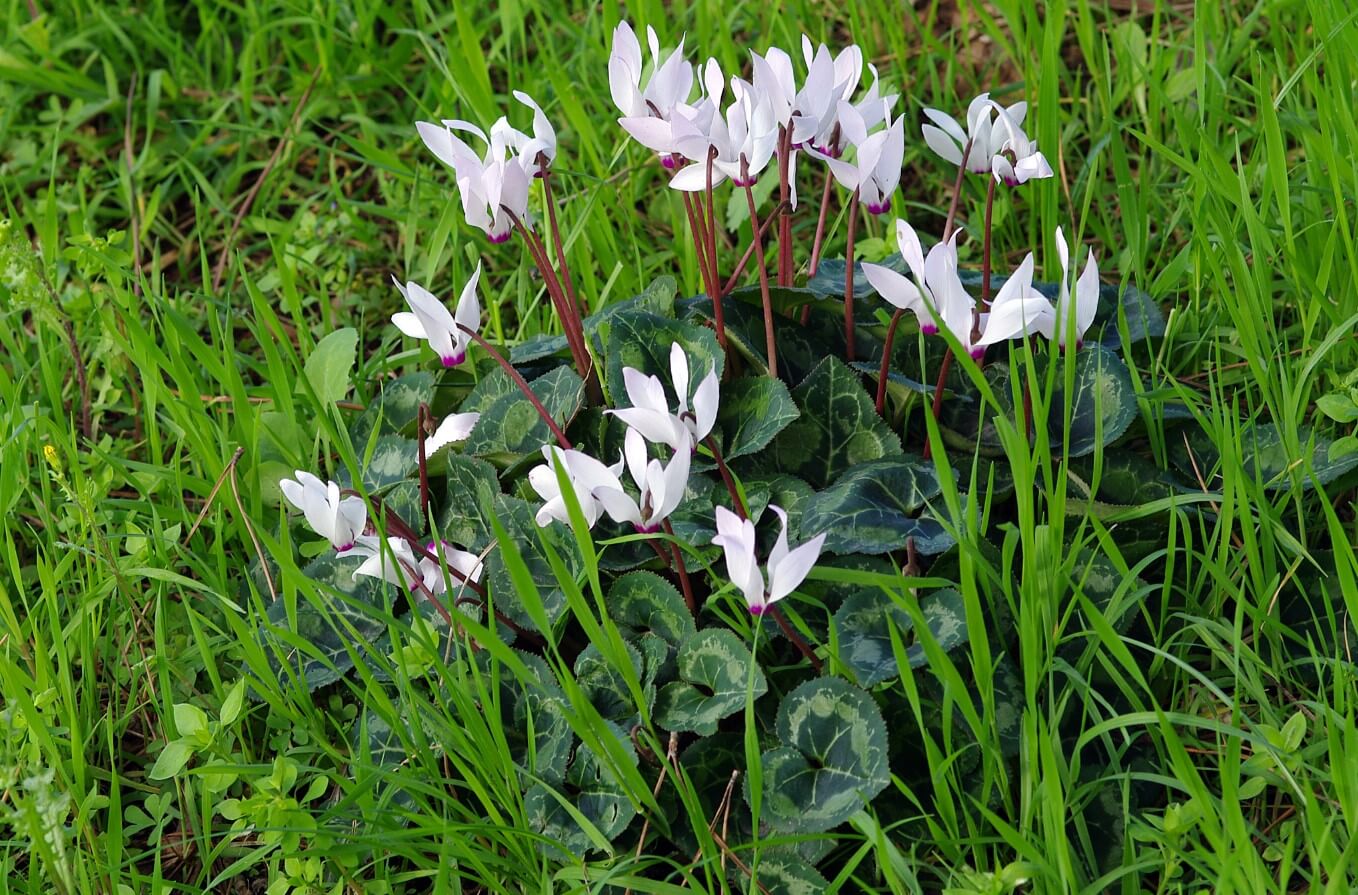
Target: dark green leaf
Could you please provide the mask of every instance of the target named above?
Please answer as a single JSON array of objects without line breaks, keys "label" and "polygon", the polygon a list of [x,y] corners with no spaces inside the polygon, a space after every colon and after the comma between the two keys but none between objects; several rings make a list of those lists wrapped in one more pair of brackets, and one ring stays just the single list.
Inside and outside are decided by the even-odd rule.
[{"label": "dark green leaf", "polygon": [[1097,447],[1109,445],[1123,434],[1137,414],[1137,399],[1130,375],[1121,358],[1098,343],[1088,343],[1076,353],[1075,392],[1068,397],[1059,391],[1053,400],[1053,412],[1047,426],[1055,444],[1059,444],[1062,436],[1062,408],[1071,414],[1070,442],[1067,446],[1070,457],[1080,457],[1094,452]]},{"label": "dark green leaf", "polygon": [[888,785],[887,733],[879,708],[863,691],[839,678],[819,678],[804,682],[785,697],[778,709],[776,730],[784,746],[762,754],[764,819],[776,830],[806,833],[827,831],[845,821]]},{"label": "dark green leaf", "polygon": [[750,652],[737,636],[729,630],[717,628],[703,631],[685,641],[678,653],[678,680],[665,686],[657,704],[657,721],[662,728],[710,735],[716,732],[719,721],[744,707],[751,682],[751,667],[753,663],[753,695],[757,698],[767,691],[767,683]]},{"label": "dark green leaf", "polygon": [[381,434],[399,433],[416,422],[419,404],[432,402],[434,395],[434,378],[432,373],[423,371],[382,382],[380,391],[349,427],[352,441],[362,450],[374,428]]},{"label": "dark green leaf", "polygon": [[678,344],[687,355],[690,375],[689,395],[712,368],[720,378],[724,367],[724,356],[713,332],[705,327],[648,313],[639,312],[616,317],[609,328],[606,357],[607,384],[611,399],[616,406],[628,406],[622,371],[624,367],[631,367],[645,374],[657,376],[666,386],[667,395],[673,395],[670,358],[672,344]]},{"label": "dark green leaf", "polygon": [[827,535],[824,550],[833,553],[883,553],[904,549],[907,538],[914,538],[916,550],[929,556],[952,546],[953,539],[929,513],[927,502],[941,493],[932,463],[911,457],[902,456],[873,461],[849,469],[830,487],[812,497],[804,507],[800,527],[803,537],[823,532]]},{"label": "dark green leaf", "polygon": [[447,458],[447,488],[443,512],[439,519],[439,530],[444,540],[454,543],[477,553],[493,540],[493,532],[487,514],[492,512],[495,498],[500,494],[500,488],[494,467],[487,462],[460,454],[450,454]]},{"label": "dark green leaf", "polygon": [[[551,432],[530,401],[517,390],[499,396],[485,410],[463,449],[466,454],[484,457],[497,465],[508,466],[537,451],[545,444],[555,443]],[[558,367],[532,381],[529,386],[554,420],[564,429],[583,404],[583,382],[574,371],[566,367]]]},{"label": "dark green leaf", "polygon": [[727,461],[762,450],[789,424],[798,418],[799,412],[783,382],[766,376],[740,378],[724,384],[721,391],[721,401],[715,429],[720,433],[723,455]]},{"label": "dark green leaf", "polygon": [[875,413],[873,403],[864,390],[858,374],[834,357],[825,357],[792,393],[801,413],[799,418],[784,429],[773,442],[771,450],[779,471],[799,476],[815,487],[825,487],[847,469],[882,457],[901,454],[900,440]]},{"label": "dark green leaf", "polygon": [[[1252,473],[1265,488],[1273,490],[1295,486],[1307,490],[1312,484],[1311,472],[1324,485],[1358,466],[1358,452],[1334,456],[1330,439],[1315,434],[1310,426],[1301,426],[1292,439],[1285,439],[1279,427],[1273,423],[1243,424],[1239,437],[1240,463],[1247,473]],[[1220,452],[1213,440],[1199,428],[1193,427],[1187,434],[1187,446],[1180,440],[1171,443],[1171,458],[1186,475],[1196,477],[1199,473],[1210,482],[1219,474]]]},{"label": "dark green leaf", "polygon": [[[583,744],[577,748],[562,785],[550,791],[543,783],[532,786],[524,795],[524,813],[529,827],[557,845],[544,850],[558,852],[558,857],[577,856],[597,850],[596,840],[584,830],[563,803],[570,804],[605,841],[610,841],[622,833],[635,814],[635,809],[624,786],[602,760]],[[635,764],[637,754],[624,730],[610,727],[609,734],[616,737],[619,746]]]},{"label": "dark green leaf", "polygon": [[638,571],[619,576],[608,590],[607,602],[614,621],[622,631],[636,637],[647,631],[657,635],[676,650],[696,633],[695,623],[681,594],[672,584],[653,572]]},{"label": "dark green leaf", "polygon": [[[577,656],[574,666],[574,674],[581,691],[603,718],[618,724],[625,730],[640,721],[641,713],[621,671],[591,643]],[[638,679],[643,678],[645,670],[642,654],[632,644],[623,642],[634,676]],[[653,702],[653,693],[647,692],[644,696]]]},{"label": "dark green leaf", "polygon": [[[565,595],[545,553],[543,541],[548,543],[570,570],[578,570],[582,564],[577,541],[563,525],[553,525],[540,529],[535,522],[535,506],[521,499],[502,494],[493,496],[492,513],[519,549],[550,621],[554,624],[565,609]],[[498,548],[491,551],[486,561],[487,579],[495,608],[523,627],[536,629],[513,585],[512,579]]]},{"label": "dark green leaf", "polygon": [[[914,625],[912,617],[880,590],[866,588],[853,593],[835,613],[833,621],[839,640],[839,659],[851,669],[862,686],[869,687],[898,676],[900,672],[894,652],[890,630],[893,625],[907,645],[907,660],[912,668],[923,667],[928,661],[923,645],[911,642]],[[961,595],[950,588],[937,591],[921,599],[920,606],[934,641],[946,652],[966,642],[965,610]]]}]

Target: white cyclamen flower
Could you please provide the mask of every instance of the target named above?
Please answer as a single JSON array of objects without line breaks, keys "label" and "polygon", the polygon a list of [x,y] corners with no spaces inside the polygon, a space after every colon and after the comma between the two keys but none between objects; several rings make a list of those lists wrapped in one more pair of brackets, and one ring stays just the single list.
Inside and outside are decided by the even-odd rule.
[{"label": "white cyclamen flower", "polygon": [[372,577],[410,589],[423,579],[423,573],[411,547],[404,538],[393,536],[386,538],[385,550],[381,540],[373,536],[363,536],[355,542],[353,553],[366,557],[351,575],[356,582],[360,577]]},{"label": "white cyclamen flower", "polygon": [[694,192],[705,190],[707,185],[707,162],[710,150],[715,147],[712,180],[713,186],[729,177],[737,187],[752,186],[773,156],[778,138],[778,123],[769,97],[738,78],[733,78],[731,82],[735,100],[727,109],[725,115],[693,116],[676,115],[671,122],[675,150],[695,163],[682,169],[670,180],[670,186],[681,191]]},{"label": "white cyclamen flower", "polygon": [[463,362],[472,336],[461,327],[474,331],[479,328],[480,308],[476,292],[481,270],[480,263],[461,292],[455,312],[449,312],[446,306],[427,290],[412,281],[403,286],[393,275],[393,281],[412,310],[392,315],[392,322],[407,336],[428,341],[445,367],[453,367]]},{"label": "white cyclamen flower", "polygon": [[[480,558],[475,554],[460,549],[445,541],[441,544],[434,542],[427,543],[426,550],[436,557],[442,556],[442,563],[428,557],[420,558],[418,565],[424,587],[432,596],[439,596],[448,590],[450,583],[455,589],[461,585],[463,579],[479,583],[483,570]],[[444,576],[444,565],[451,571],[462,575],[461,580],[455,575]]]},{"label": "white cyclamen flower", "polygon": [[639,491],[639,497],[635,500],[623,491],[606,486],[595,489],[594,496],[613,520],[619,523],[630,522],[639,533],[651,533],[660,529],[663,521],[677,508],[685,493],[693,451],[687,443],[687,432],[684,438],[685,443],[674,451],[668,464],[664,464],[658,459],[648,459],[646,441],[638,430],[629,427],[625,439],[624,455],[628,470]]},{"label": "white cyclamen flower", "polygon": [[[1074,332],[1077,350],[1082,344],[1084,335],[1093,323],[1097,310],[1100,288],[1096,259],[1091,248],[1088,254],[1085,266],[1074,286]],[[1062,268],[1062,280],[1054,317],[1053,329],[1057,342],[1063,349],[1066,345],[1072,301],[1069,286],[1070,264],[1070,251],[1062,231],[1059,227],[1055,233],[1058,253]],[[1047,333],[1050,339],[1053,333]]]},{"label": "white cyclamen flower", "polygon": [[367,516],[366,506],[361,498],[354,496],[341,497],[339,485],[332,481],[323,481],[309,472],[296,470],[296,480],[284,479],[279,482],[282,493],[291,504],[303,512],[310,527],[318,534],[330,541],[338,552],[350,551],[365,528]]},{"label": "white cyclamen flower", "polygon": [[844,139],[856,148],[856,156],[852,163],[812,149],[808,153],[827,162],[837,182],[846,190],[858,190],[860,201],[868,211],[874,214],[882,214],[890,209],[892,197],[899,183],[904,150],[904,117],[899,117],[886,129],[868,135],[861,115],[849,104],[841,101],[839,105],[839,121]]},{"label": "white cyclamen flower", "polygon": [[446,446],[464,441],[470,436],[481,415],[476,412],[453,413],[446,416],[431,435],[425,439],[425,450],[427,455],[433,455]]},{"label": "white cyclamen flower", "polygon": [[536,523],[543,528],[555,520],[570,525],[568,508],[558,480],[557,469],[562,469],[574,493],[588,527],[592,528],[599,518],[602,508],[595,496],[597,490],[606,488],[621,491],[622,487],[618,477],[625,462],[621,459],[612,466],[607,466],[600,461],[578,450],[565,450],[555,446],[544,446],[542,450],[547,462],[530,470],[528,476],[530,484],[545,502],[536,515]]},{"label": "white cyclamen flower", "polygon": [[657,153],[665,167],[674,168],[677,164],[671,120],[675,115],[701,116],[704,111],[685,105],[694,84],[694,69],[685,59],[683,41],[662,63],[658,39],[654,30],[648,26],[647,35],[652,61],[651,78],[642,86],[643,65],[640,45],[630,25],[624,21],[615,28],[608,67],[611,96],[622,115],[617,121],[636,140]]},{"label": "white cyclamen flower", "polygon": [[719,400],[719,381],[713,364],[694,392],[690,409],[688,394],[690,375],[688,359],[682,348],[675,342],[671,348],[671,374],[677,401],[677,413],[672,411],[663,385],[657,376],[648,376],[633,368],[623,368],[624,385],[632,407],[605,411],[616,416],[652,443],[667,445],[677,452],[683,446],[692,451],[711,432],[717,415]]},{"label": "white cyclamen flower", "polygon": [[992,160],[999,154],[1008,135],[994,123],[994,110],[1000,109],[1014,126],[1021,126],[1026,114],[1027,102],[1020,102],[1006,108],[1001,107],[991,101],[989,93],[982,93],[969,104],[966,115],[967,127],[965,131],[955,119],[940,110],[925,107],[924,112],[933,124],[923,125],[922,132],[926,142],[932,150],[951,164],[961,165],[965,153],[967,170],[974,173],[992,173]]},{"label": "white cyclamen flower", "polygon": [[532,110],[534,114],[531,135],[520,131],[508,125],[507,119],[501,118],[492,129],[492,133],[502,127],[507,143],[520,155],[523,166],[537,168],[540,154],[548,166],[555,160],[557,152],[557,139],[555,130],[539,105],[533,98],[524,92],[515,90],[513,94],[515,99]]},{"label": "white cyclamen flower", "polygon": [[[454,119],[445,119],[441,124],[420,121],[415,124],[423,142],[441,161],[453,167],[466,221],[486,233],[491,242],[504,242],[511,237],[514,218],[529,226],[527,207],[535,160],[508,153],[510,142],[517,139],[505,123],[498,122],[490,137],[474,125]],[[489,147],[482,158],[453,133],[456,129],[476,134]],[[526,141],[532,139],[519,134]]]},{"label": "white cyclamen flower", "polygon": [[997,181],[1008,186],[1016,186],[1033,179],[1051,178],[1054,173],[1048,162],[1038,149],[1035,141],[1030,141],[1022,128],[1008,111],[996,104],[992,103],[996,113],[996,122],[992,130],[992,142],[999,137],[1003,138],[1000,148],[991,160],[991,170]]},{"label": "white cyclamen flower", "polygon": [[936,244],[925,258],[917,233],[905,220],[897,220],[896,225],[898,246],[915,282],[884,266],[865,263],[863,267],[868,281],[880,295],[898,308],[914,312],[924,334],[933,334],[945,326],[970,352],[975,353],[970,343],[971,326],[975,303],[963,286],[958,273],[956,240],[960,232],[955,232],[949,242]]},{"label": "white cyclamen flower", "polygon": [[982,336],[976,344],[983,347],[1002,341],[1040,334],[1051,338],[1055,312],[1049,300],[1032,286],[1034,263],[1033,254],[1029,253],[1019,267],[1003,284],[991,304],[989,312],[981,315]]},{"label": "white cyclamen flower", "polygon": [[718,533],[711,542],[723,548],[729,577],[742,592],[752,615],[761,616],[767,607],[788,595],[803,581],[818,559],[826,536],[823,532],[795,549],[789,550],[787,535],[787,513],[780,507],[769,503],[769,508],[780,518],[781,530],[766,564],[768,585],[760,571],[755,550],[756,531],[753,522],[741,519],[736,513],[719,506],[715,512]]}]

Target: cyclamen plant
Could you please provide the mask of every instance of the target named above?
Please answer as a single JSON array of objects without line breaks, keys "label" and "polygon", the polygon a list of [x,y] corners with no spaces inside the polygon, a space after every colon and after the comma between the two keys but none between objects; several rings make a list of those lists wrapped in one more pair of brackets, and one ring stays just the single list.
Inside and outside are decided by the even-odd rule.
[{"label": "cyclamen plant", "polygon": [[[1037,286],[1034,250],[1006,277],[996,273],[991,221],[997,200],[1015,205],[1053,170],[1023,129],[1031,110],[977,96],[961,124],[937,109],[923,109],[922,141],[949,165],[953,197],[938,240],[926,251],[917,229],[901,218],[890,224],[899,253],[871,264],[854,262],[857,232],[896,207],[909,118],[855,45],[836,52],[803,39],[801,76],[783,49],[751,54],[749,77],[686,61],[684,42],[667,54],[648,27],[649,63],[627,22],[614,31],[607,75],[622,130],[651,152],[685,208],[703,293],[682,299],[667,277],[637,296],[587,315],[558,225],[552,169],[563,146],[543,107],[521,92],[513,95],[533,116],[529,133],[500,118],[487,129],[456,119],[416,123],[416,133],[436,159],[451,168],[468,225],[496,245],[517,233],[539,271],[564,337],[535,339],[506,353],[480,334],[479,262],[452,310],[420,283],[395,281],[408,308],[391,316],[395,329],[435,351],[452,408],[434,425],[434,376],[418,371],[390,382],[350,433],[372,450],[352,489],[300,470],[282,493],[337,551],[311,568],[359,601],[378,599],[361,582],[389,582],[443,620],[448,638],[472,654],[492,636],[574,664],[535,664],[531,683],[501,670],[517,712],[537,711],[522,758],[525,807],[557,858],[647,836],[647,828],[606,757],[572,735],[557,674],[570,674],[633,760],[643,739],[658,756],[669,734],[689,742],[662,760],[661,778],[704,749],[723,751],[738,770],[745,753],[711,737],[754,725],[763,770],[762,832],[827,832],[880,796],[921,733],[887,728],[869,689],[928,666],[924,647],[955,650],[972,630],[956,590],[917,591],[914,580],[934,556],[942,569],[965,524],[942,504],[940,475],[1013,449],[996,435],[997,418],[1012,415],[1026,439],[1037,435],[1069,462],[1115,442],[1136,410],[1128,370],[1115,350],[1089,338],[1120,302],[1101,285],[1093,251],[1073,284],[1068,240],[1056,229],[1059,286]],[[616,632],[633,664],[605,668],[596,645],[579,649],[582,628],[569,594],[594,589],[606,616],[589,624]],[[960,220],[968,172],[985,176],[979,276],[962,270]],[[728,259],[717,194],[730,188],[742,196],[749,218],[749,247]],[[1128,345],[1153,332],[1159,318],[1153,303],[1121,296]],[[846,262],[822,259],[836,183],[844,193]],[[352,666],[355,644],[325,644],[326,662],[302,668],[321,683]],[[1053,382],[1056,364],[1073,364],[1061,405],[1033,402],[1032,383]],[[754,187],[761,177],[777,177],[777,203],[761,211]],[[865,573],[880,587],[866,590],[815,568]],[[799,200],[799,180],[824,178],[818,201]],[[787,866],[823,884],[813,861],[800,855]],[[545,787],[571,797],[590,791],[570,812]],[[933,386],[913,381],[921,369],[933,369]],[[897,339],[908,313],[916,337]],[[994,501],[1006,499],[998,477],[989,485]],[[612,697],[642,693],[644,707]],[[757,286],[740,284],[752,262]]]}]

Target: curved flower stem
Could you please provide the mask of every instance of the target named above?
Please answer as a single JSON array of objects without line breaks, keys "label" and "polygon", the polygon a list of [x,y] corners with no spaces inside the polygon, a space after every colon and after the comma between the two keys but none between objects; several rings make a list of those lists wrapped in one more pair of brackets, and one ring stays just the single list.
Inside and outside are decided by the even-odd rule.
[{"label": "curved flower stem", "polygon": [[859,192],[855,190],[850,203],[848,220],[844,301],[846,352],[847,360],[852,363],[855,359],[855,350],[853,304],[854,258],[854,247],[859,199]]},{"label": "curved flower stem", "polygon": [[968,140],[964,148],[953,190],[953,197],[949,207],[944,229],[942,241],[946,243],[951,236],[954,228],[956,216],[958,211],[961,192],[969,158],[973,145],[972,141]]},{"label": "curved flower stem", "polygon": [[[714,280],[711,264],[707,254],[705,225],[700,224],[701,202],[696,203],[692,195],[686,192],[681,193],[693,241],[704,289],[711,296],[715,291]],[[724,332],[719,332],[718,337],[719,341],[724,341]]]},{"label": "curved flower stem", "polygon": [[891,353],[897,328],[906,310],[898,308],[893,315],[886,334],[879,374],[879,380],[876,396],[875,407],[879,416],[883,414]]},{"label": "curved flower stem", "polygon": [[[760,227],[752,185],[745,185],[745,189],[751,222],[752,245],[756,253],[764,315],[768,372],[771,377],[777,378],[777,367],[776,344],[773,326],[773,315],[769,285],[763,250],[759,243]],[[748,170],[744,157],[741,158],[742,180],[747,180]]]},{"label": "curved flower stem", "polygon": [[492,356],[534,407],[555,437],[559,445],[565,449],[572,449],[573,445],[523,378],[504,357],[501,353],[497,350],[478,333],[470,328],[458,324],[459,329],[470,336]]},{"label": "curved flower stem", "polygon": [[564,333],[578,373],[584,381],[591,403],[602,404],[602,392],[585,341],[582,324],[550,263],[545,246],[523,223],[517,216],[509,212],[511,219],[524,241],[541,273]]},{"label": "curved flower stem", "polygon": [[[779,286],[788,286],[791,282],[792,256],[791,217],[784,214],[779,221],[777,282]],[[792,148],[791,128],[785,126],[780,128],[778,154],[779,194],[780,204],[790,204],[790,183]]]},{"label": "curved flower stem", "polygon": [[722,288],[717,257],[716,240],[716,219],[714,211],[714,200],[713,169],[718,150],[714,146],[709,148],[706,162],[706,184],[705,188],[706,210],[706,228],[704,233],[712,278],[712,287],[718,290],[710,296],[713,303],[717,337],[724,351],[727,346],[724,317],[723,300],[730,287]]},{"label": "curved flower stem", "polygon": [[[931,406],[931,414],[937,424],[938,422],[946,379],[950,368],[953,357],[951,347],[948,347],[941,364]],[[931,456],[931,441],[926,437],[923,449],[923,457],[928,460]]]},{"label": "curved flower stem", "polygon": [[712,454],[724,483],[731,497],[734,508],[739,517],[743,520],[748,519],[748,513],[741,495],[713,437],[709,436],[704,442]]},{"label": "curved flower stem", "polygon": [[990,307],[992,263],[992,214],[997,181],[992,176],[987,191],[984,219],[984,225],[981,298],[973,313],[971,340],[973,346],[980,339],[980,314]]},{"label": "curved flower stem", "polygon": [[[818,268],[833,181],[833,176],[827,168],[811,255],[808,270],[808,280],[815,277]],[[801,317],[801,325],[807,325],[810,317],[811,305],[807,304],[803,309]]]},{"label": "curved flower stem", "polygon": [[666,519],[662,522],[663,530],[672,540],[670,545],[674,560],[674,567],[679,577],[684,598],[691,614],[696,617],[697,609],[692,587],[682,556],[682,552],[670,521]]},{"label": "curved flower stem", "polygon": [[570,302],[571,309],[577,317],[577,321],[583,317],[585,310],[575,291],[572,277],[565,254],[564,245],[558,225],[551,186],[552,174],[543,155],[539,153],[539,168],[544,188],[544,202],[546,206],[550,230],[552,235],[556,257]]},{"label": "curved flower stem", "polygon": [[776,216],[785,212],[788,206],[780,204],[761,224],[758,233],[758,238],[753,240],[746,249],[731,275],[727,280],[722,291],[723,296],[729,294],[744,271],[757,246],[761,244],[772,222]]},{"label": "curved flower stem", "polygon": [[427,467],[426,439],[430,424],[430,411],[427,403],[422,402],[418,405],[417,414],[417,454],[420,490],[420,511],[422,520],[427,522],[428,518],[429,495],[430,491]]},{"label": "curved flower stem", "polygon": [[769,610],[785,635],[799,650],[810,663],[818,675],[824,669],[821,661],[807,642],[787,620],[781,611],[775,606],[770,606]]}]

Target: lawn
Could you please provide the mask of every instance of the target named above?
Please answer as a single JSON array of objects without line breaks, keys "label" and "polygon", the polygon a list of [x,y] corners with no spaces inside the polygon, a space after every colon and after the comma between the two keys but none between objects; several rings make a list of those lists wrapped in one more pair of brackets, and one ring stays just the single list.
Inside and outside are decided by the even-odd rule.
[{"label": "lawn", "polygon": [[[1065,893],[1347,892],[1358,889],[1358,687],[1353,660],[1358,602],[1358,234],[1358,12],[1325,0],[1148,0],[565,4],[149,0],[131,9],[84,0],[7,0],[0,62],[0,893],[721,892]],[[668,171],[622,130],[610,95],[609,46],[619,21],[749,78],[751,50],[785,47],[802,75],[801,39],[861,47],[904,120],[904,158],[889,214],[860,213],[809,154],[797,162],[798,210],[774,221],[716,322],[709,279],[724,280],[780,198],[777,173],[715,190],[715,272]],[[500,349],[578,446],[611,463],[622,449],[623,366],[668,379],[670,342],[722,379],[722,409],[668,530],[642,535],[591,515],[563,465],[529,481],[552,435],[490,354]],[[934,243],[954,219],[967,289],[990,268],[1013,273],[1031,251],[1039,285],[1062,281],[1058,227],[1076,272],[1097,256],[1100,314],[1083,348],[1008,341],[972,364],[957,339],[928,336],[909,314],[899,328],[861,266],[845,303],[845,255],[899,269],[897,217]],[[465,219],[454,175],[422,143],[416,120],[532,121],[514,90],[539,101],[560,138],[549,181],[535,181],[528,200],[547,254],[549,184],[572,284],[589,314],[579,339],[562,328],[564,299],[518,238],[496,245]],[[388,536],[403,516],[421,539],[457,541],[485,562],[483,583],[445,591],[362,577],[309,528],[279,486],[299,469],[349,487]],[[958,116],[984,90],[1005,106],[1028,101],[1026,127],[1054,173],[1005,192],[987,214],[988,175],[961,178],[923,139],[926,106]],[[764,616],[752,614],[712,520],[784,505],[794,546],[827,536],[817,567]],[[479,264],[480,342],[451,370],[390,322],[407,305],[392,281],[422,283],[451,307]],[[482,413],[465,445],[414,458],[424,406]],[[544,488],[564,493],[555,518],[537,517]],[[772,510],[758,519],[760,556],[779,527]],[[820,207],[827,208],[822,258],[811,259]],[[780,379],[763,341],[777,319]],[[879,398],[877,360],[886,352],[893,372]],[[578,378],[577,340],[598,363]]]}]

